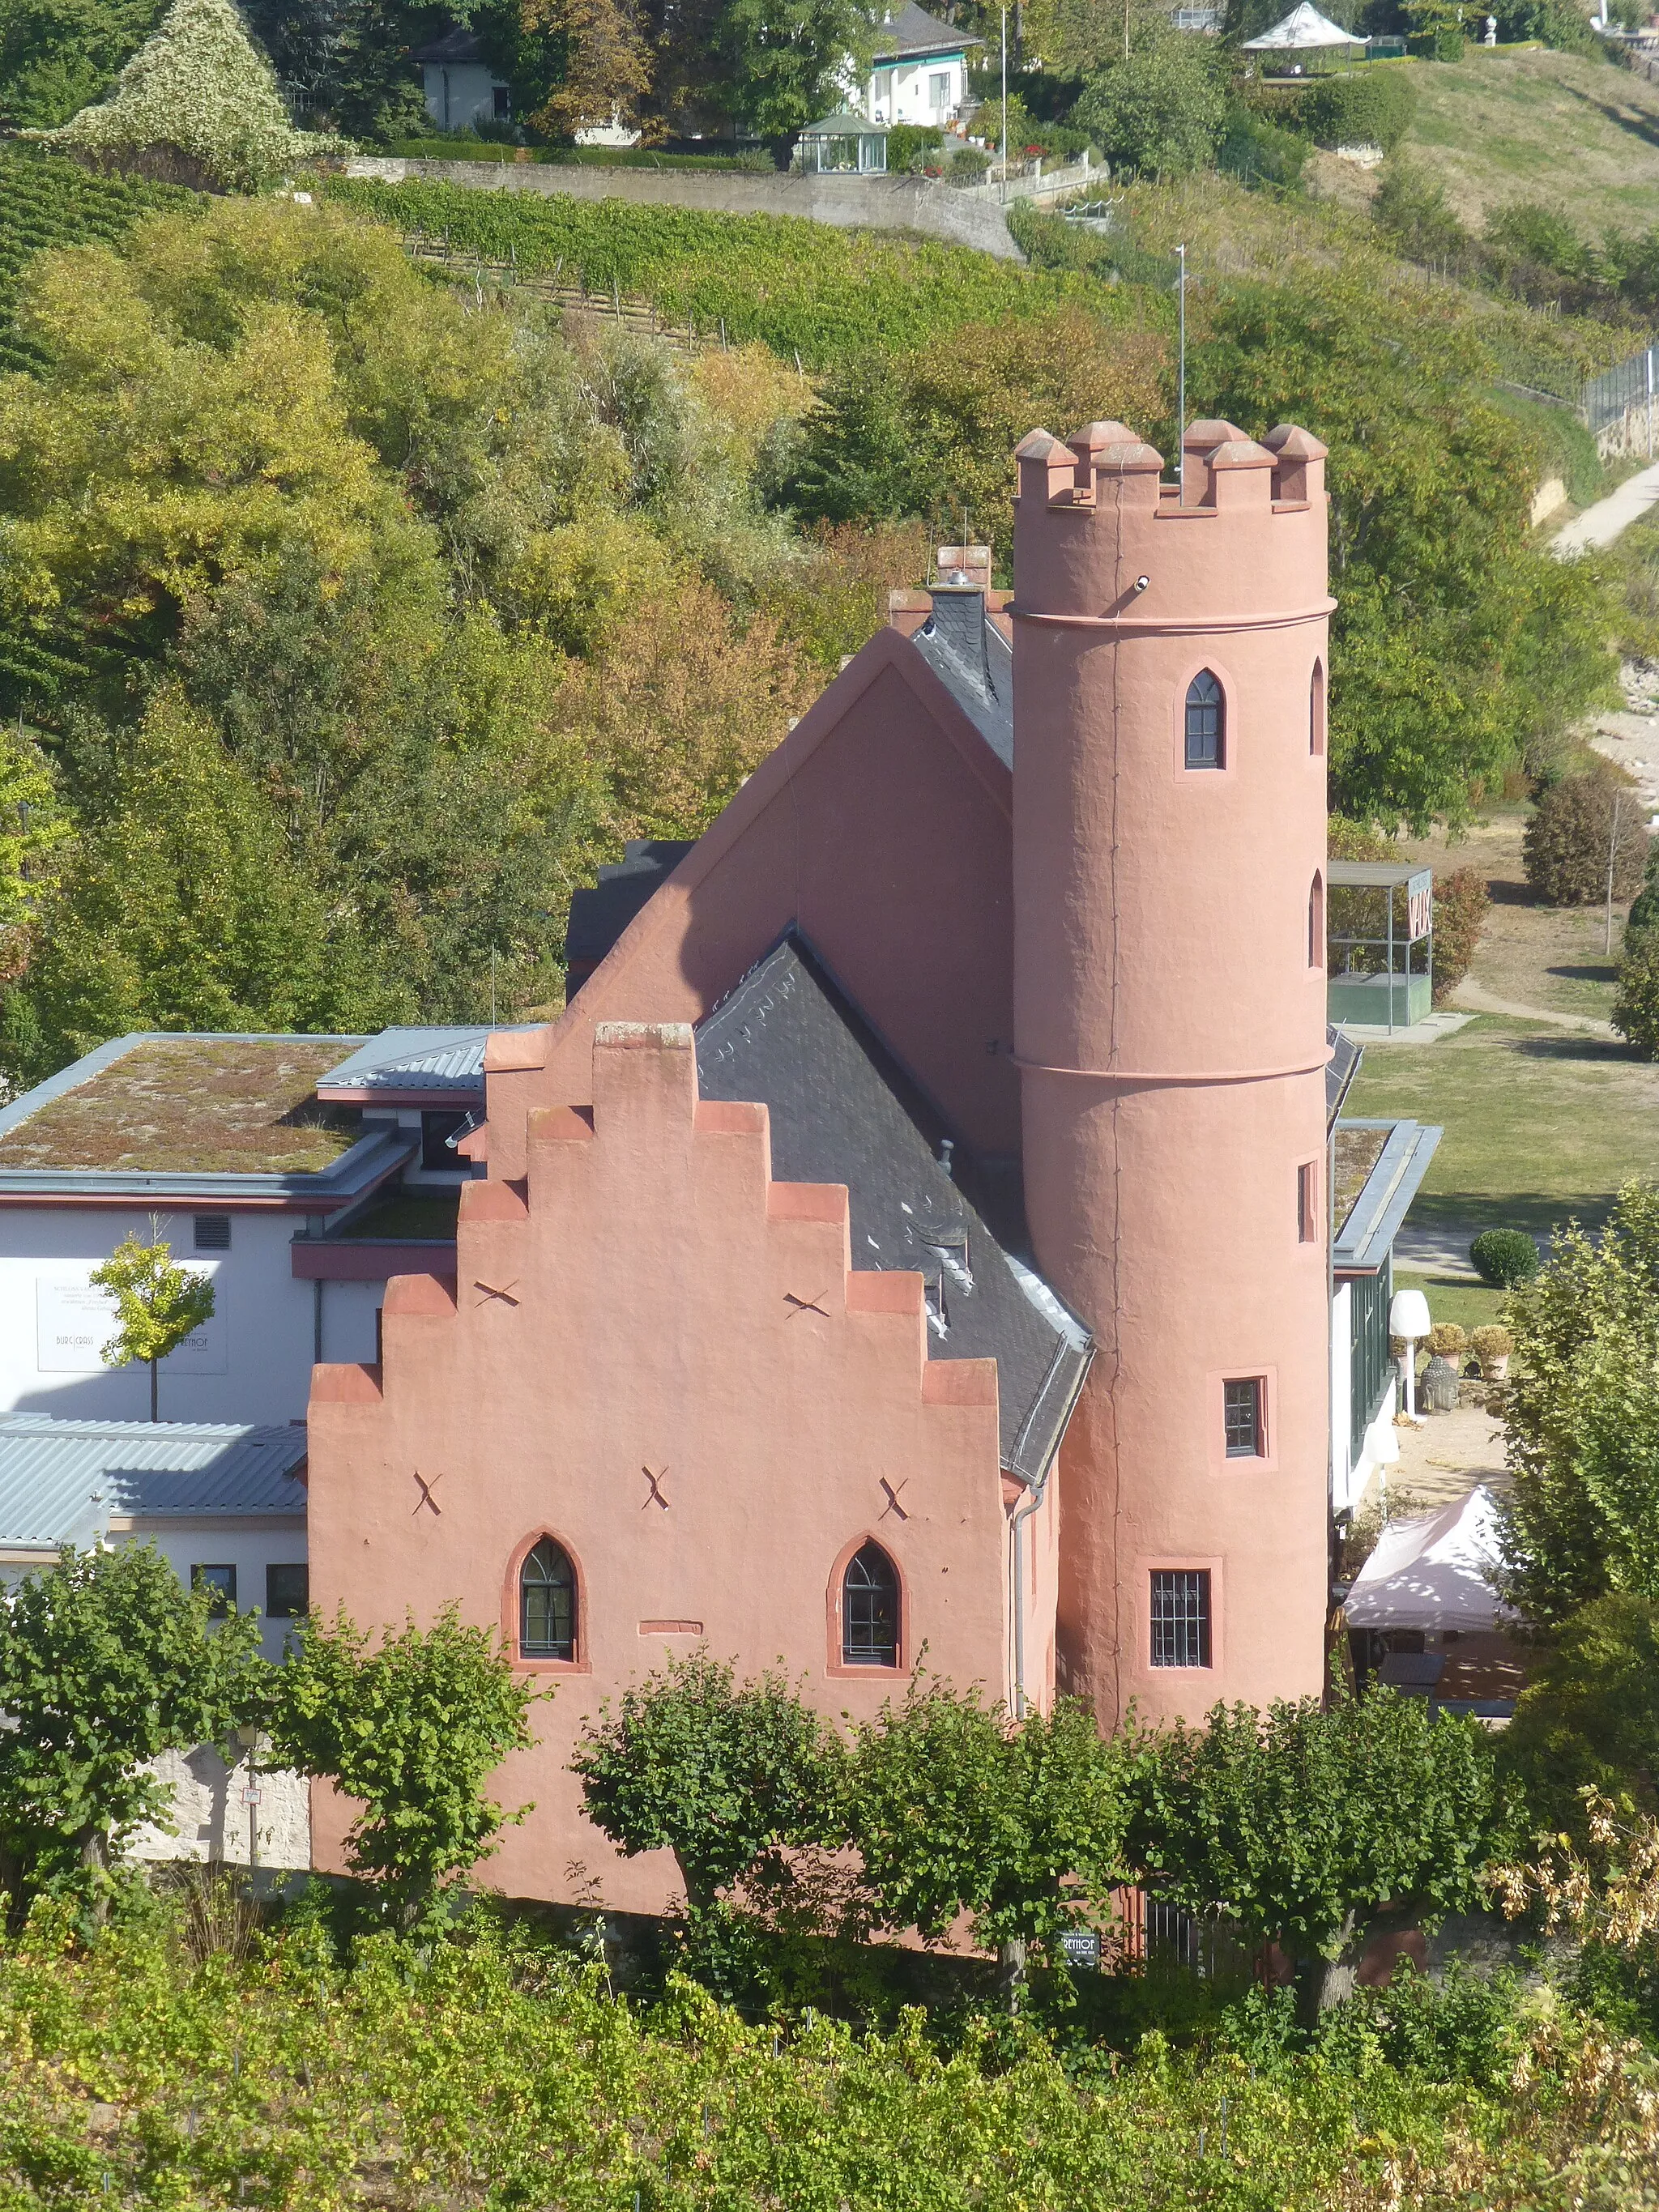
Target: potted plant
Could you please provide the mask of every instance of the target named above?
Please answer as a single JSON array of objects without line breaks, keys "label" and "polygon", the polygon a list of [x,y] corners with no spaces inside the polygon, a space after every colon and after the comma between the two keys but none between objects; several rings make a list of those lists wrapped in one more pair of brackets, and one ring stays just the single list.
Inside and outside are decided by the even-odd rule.
[{"label": "potted plant", "polygon": [[1475,1328],[1470,1340],[1474,1353],[1479,1362],[1483,1378],[1489,1382],[1501,1382],[1506,1379],[1510,1358],[1513,1350],[1513,1340],[1510,1332],[1502,1326],[1492,1324]]}]

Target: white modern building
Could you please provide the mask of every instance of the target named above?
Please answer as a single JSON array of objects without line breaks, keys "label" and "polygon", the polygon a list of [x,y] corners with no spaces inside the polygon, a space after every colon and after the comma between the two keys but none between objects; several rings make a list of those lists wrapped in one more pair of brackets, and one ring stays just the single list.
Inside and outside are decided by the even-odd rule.
[{"label": "white modern building", "polygon": [[970,104],[967,81],[969,53],[985,42],[929,15],[912,0],[878,26],[866,92],[866,111],[872,122],[888,125],[943,125],[963,117]]},{"label": "white modern building", "polygon": [[304,1419],[315,1361],[374,1361],[385,1281],[393,1273],[452,1264],[459,1188],[474,1170],[462,1151],[472,1110],[482,1107],[485,1028],[389,1030],[376,1038],[137,1034],[112,1041],[0,1110],[0,1413],[48,1413],[69,1420],[142,1420],[149,1410],[148,1370],[106,1364],[101,1354],[114,1334],[112,1304],[89,1276],[126,1235],[164,1237],[177,1257],[211,1278],[216,1297],[213,1318],[160,1366],[159,1410],[164,1422],[279,1425]]}]

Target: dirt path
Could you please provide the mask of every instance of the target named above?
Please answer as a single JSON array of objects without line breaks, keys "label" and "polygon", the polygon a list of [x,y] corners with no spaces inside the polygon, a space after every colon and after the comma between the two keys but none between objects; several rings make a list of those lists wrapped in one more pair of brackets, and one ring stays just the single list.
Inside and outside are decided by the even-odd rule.
[{"label": "dirt path", "polygon": [[1547,1023],[1560,1028],[1611,1039],[1617,1036],[1611,1023],[1591,1016],[1567,1014],[1510,1000],[1493,994],[1471,977],[1464,979],[1450,994],[1453,1003],[1471,1011]]}]

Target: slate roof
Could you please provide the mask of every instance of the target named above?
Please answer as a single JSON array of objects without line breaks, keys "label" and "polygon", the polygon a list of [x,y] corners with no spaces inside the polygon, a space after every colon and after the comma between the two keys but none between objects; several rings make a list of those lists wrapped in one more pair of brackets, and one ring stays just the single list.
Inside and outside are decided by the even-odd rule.
[{"label": "slate roof", "polygon": [[307,1454],[305,1427],[58,1419],[47,1414],[0,1415],[0,1545],[52,1549],[67,1541],[86,1548],[111,1517],[160,1518],[183,1516],[256,1516],[305,1512],[307,1492],[296,1475]]},{"label": "slate roof", "polygon": [[[482,1099],[484,1094],[483,1060],[492,1025],[459,1027],[391,1027],[373,1038],[319,1079],[317,1095],[325,1098],[338,1091],[374,1095],[453,1091],[459,1100]],[[503,1028],[520,1030],[534,1025],[513,1024]]]},{"label": "slate roof", "polygon": [[432,41],[410,52],[410,60],[420,64],[459,64],[481,61],[484,58],[479,37],[473,30],[461,27],[453,27]]},{"label": "slate roof", "polygon": [[572,898],[568,926],[566,956],[571,988],[576,988],[599,963],[661,884],[691,849],[693,841],[635,840],[624,843],[624,861],[599,867],[597,885],[579,890]]},{"label": "slate roof", "polygon": [[871,57],[875,63],[906,57],[961,52],[986,43],[981,38],[957,28],[928,14],[913,0],[905,0],[905,4],[878,26]]},{"label": "slate roof", "polygon": [[1012,770],[1014,753],[1012,645],[986,614],[984,591],[974,585],[954,586],[945,583],[933,587],[933,612],[910,641],[946,685],[1004,765]]},{"label": "slate roof", "polygon": [[994,1235],[970,1197],[971,1164],[963,1156],[958,1180],[939,1158],[947,1132],[925,1099],[798,936],[791,933],[696,1028],[699,1085],[706,1098],[763,1102],[769,1108],[773,1172],[779,1180],[845,1184],[849,1189],[853,1267],[920,1271],[927,1282],[930,1358],[997,1358],[1002,1465],[1030,1485],[1042,1480],[1066,1427],[1092,1358],[1092,1341],[1080,1321],[1009,1245]]}]

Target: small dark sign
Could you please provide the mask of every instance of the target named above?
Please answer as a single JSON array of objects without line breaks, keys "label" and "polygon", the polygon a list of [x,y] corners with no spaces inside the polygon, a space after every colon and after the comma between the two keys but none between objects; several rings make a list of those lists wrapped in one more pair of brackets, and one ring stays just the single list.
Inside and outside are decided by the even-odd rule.
[{"label": "small dark sign", "polygon": [[1067,1964],[1075,1971],[1099,1972],[1101,1962],[1101,1937],[1096,1930],[1073,1929],[1061,1933],[1061,1948]]}]

